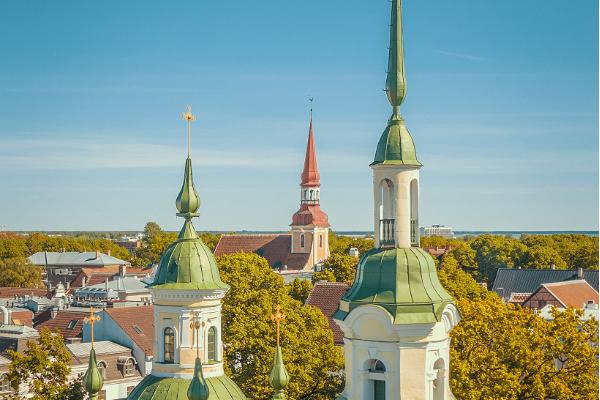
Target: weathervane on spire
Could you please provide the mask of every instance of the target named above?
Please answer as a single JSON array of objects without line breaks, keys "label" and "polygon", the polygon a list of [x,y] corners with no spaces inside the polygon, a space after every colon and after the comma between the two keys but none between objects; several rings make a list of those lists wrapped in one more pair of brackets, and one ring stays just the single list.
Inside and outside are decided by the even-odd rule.
[{"label": "weathervane on spire", "polygon": [[84,318],[84,323],[88,324],[90,325],[91,337],[91,345],[93,349],[94,341],[94,324],[102,319],[101,318],[100,316],[95,315],[95,311],[93,307],[90,307],[90,316]]},{"label": "weathervane on spire", "polygon": [[279,304],[276,306],[276,310],[275,314],[271,315],[271,320],[276,324],[277,330],[277,337],[276,335],[277,341],[277,346],[279,346],[280,342],[280,323],[287,317],[281,312],[281,308]]},{"label": "weathervane on spire", "polygon": [[192,348],[195,342],[197,352],[197,358],[199,358],[199,334],[201,327],[205,324],[200,322],[199,312],[194,312],[193,316],[190,323],[190,330],[191,328],[193,333],[195,330],[195,336],[193,336],[193,341]]},{"label": "weathervane on spire", "polygon": [[309,97],[309,99],[308,99],[310,103],[310,108],[311,120],[312,118],[313,111],[314,97]]},{"label": "weathervane on spire", "polygon": [[190,123],[196,121],[196,116],[192,114],[192,106],[188,104],[186,112],[182,112],[182,119],[187,121],[187,127],[188,127],[187,131],[188,145],[187,149],[188,159],[190,156]]}]

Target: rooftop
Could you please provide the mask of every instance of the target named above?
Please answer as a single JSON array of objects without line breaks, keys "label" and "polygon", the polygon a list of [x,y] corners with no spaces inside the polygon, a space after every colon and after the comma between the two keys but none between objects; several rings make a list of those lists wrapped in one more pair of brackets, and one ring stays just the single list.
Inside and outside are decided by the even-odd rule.
[{"label": "rooftop", "polygon": [[128,265],[129,262],[116,258],[106,254],[94,251],[95,252],[38,252],[28,257],[29,262],[34,265],[43,266],[93,266],[98,267],[112,265]]},{"label": "rooftop", "polygon": [[350,286],[345,283],[321,281],[316,283],[306,301],[306,304],[319,308],[327,318],[329,323],[330,328],[333,332],[334,343],[339,346],[343,345],[343,333],[337,324],[333,321],[332,316],[337,310],[340,300],[350,287]]},{"label": "rooftop", "polygon": [[545,288],[565,307],[569,307],[582,308],[591,301],[596,305],[598,302],[598,292],[593,288],[584,280],[573,280],[575,281],[570,281],[554,283],[549,283],[540,285]]},{"label": "rooftop", "polygon": [[[97,355],[104,354],[114,354],[126,352],[126,353],[130,353],[131,349],[110,341],[98,341],[94,343],[94,349]],[[91,343],[72,343],[66,345],[69,351],[76,357],[84,357],[89,356],[92,345]]]},{"label": "rooftop", "polygon": [[114,308],[105,310],[105,313],[112,318],[115,323],[121,327],[121,328],[146,355],[153,355],[154,329],[153,306],[140,306],[138,307]]}]

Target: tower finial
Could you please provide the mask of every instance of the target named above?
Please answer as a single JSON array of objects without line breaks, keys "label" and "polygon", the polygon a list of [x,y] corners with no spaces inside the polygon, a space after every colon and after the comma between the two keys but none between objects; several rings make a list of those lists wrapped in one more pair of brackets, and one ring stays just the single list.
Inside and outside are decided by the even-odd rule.
[{"label": "tower finial", "polygon": [[275,314],[271,315],[271,320],[276,324],[277,330],[277,343],[273,367],[269,376],[269,382],[275,390],[272,400],[286,400],[284,390],[289,382],[290,378],[283,361],[282,351],[280,345],[280,324],[285,318],[285,314],[282,313],[280,305],[278,303]]},{"label": "tower finial", "polygon": [[311,123],[312,121],[313,111],[314,97],[309,97],[309,100],[308,98],[310,105],[310,113]]},{"label": "tower finial", "polygon": [[90,325],[91,340],[91,344],[93,350],[94,342],[94,324],[102,319],[100,317],[96,315],[95,316],[95,311],[93,307],[90,307],[90,313],[89,317],[85,317],[83,322]]},{"label": "tower finial", "polygon": [[192,114],[192,106],[188,104],[186,112],[182,112],[182,119],[187,121],[187,158],[190,158],[190,128],[191,122],[197,121],[196,120],[196,116]]},{"label": "tower finial", "polygon": [[393,108],[393,116],[399,117],[399,108],[405,97],[406,93],[406,82],[404,62],[403,28],[402,25],[402,0],[392,0],[390,31],[390,38],[388,67],[386,83],[386,90],[388,99]]},{"label": "tower finial", "polygon": [[103,378],[98,368],[96,358],[94,347],[94,324],[102,319],[99,316],[95,315],[95,311],[93,307],[90,307],[90,316],[84,318],[84,323],[89,324],[91,333],[91,347],[89,359],[88,368],[84,376],[84,384],[87,392],[88,392],[90,400],[98,400],[98,395],[103,385]]}]

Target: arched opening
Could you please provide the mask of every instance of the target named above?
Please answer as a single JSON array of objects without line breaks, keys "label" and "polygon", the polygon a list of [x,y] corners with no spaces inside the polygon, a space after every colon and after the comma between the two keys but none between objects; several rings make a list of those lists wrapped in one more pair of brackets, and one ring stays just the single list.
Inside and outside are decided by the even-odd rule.
[{"label": "arched opening", "polygon": [[212,326],[214,327],[209,328],[207,338],[207,353],[208,361],[216,361],[217,359],[217,348],[216,327]]},{"label": "arched opening", "polygon": [[411,217],[410,221],[411,245],[419,247],[419,216],[418,218],[419,212],[418,208],[419,206],[419,187],[417,179],[413,179],[410,184],[410,205]]},{"label": "arched opening", "polygon": [[371,393],[368,397],[374,400],[386,400],[386,385],[385,376],[386,368],[383,362],[375,359],[372,359],[367,361],[370,383],[368,388]]},{"label": "arched opening", "polygon": [[106,368],[107,366],[105,362],[101,361],[97,363],[97,367],[100,374],[104,381],[106,378]]},{"label": "arched opening", "polygon": [[164,329],[163,336],[163,350],[164,348],[163,357],[163,362],[170,364],[174,363],[175,334],[173,329],[169,327]]},{"label": "arched opening", "polygon": [[300,247],[303,248],[305,247],[305,236],[303,233],[300,237]]},{"label": "arched opening", "polygon": [[0,393],[4,394],[7,393],[11,392],[11,385],[10,380],[9,380],[7,375],[5,374],[4,374],[0,376]]},{"label": "arched opening", "polygon": [[130,358],[125,362],[123,371],[124,376],[129,376],[134,375],[135,371],[135,367],[134,360],[131,358]]},{"label": "arched opening", "polygon": [[388,179],[384,179],[380,185],[379,223],[379,240],[381,246],[391,246],[395,245],[395,238],[394,234],[395,226],[395,214],[394,191],[394,186],[392,181]]},{"label": "arched opening", "polygon": [[435,375],[435,379],[433,380],[432,385],[433,400],[444,400],[445,398],[446,377],[445,364],[444,360],[441,358],[434,363],[433,367]]}]

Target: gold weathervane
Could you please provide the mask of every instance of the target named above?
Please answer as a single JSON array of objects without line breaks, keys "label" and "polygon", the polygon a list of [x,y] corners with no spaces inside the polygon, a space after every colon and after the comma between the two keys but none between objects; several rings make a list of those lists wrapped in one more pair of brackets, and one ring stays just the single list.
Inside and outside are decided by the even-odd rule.
[{"label": "gold weathervane", "polygon": [[188,129],[187,131],[188,145],[187,150],[188,148],[188,159],[190,156],[190,123],[196,121],[196,116],[192,114],[192,106],[188,104],[186,112],[182,113],[182,119],[187,121],[187,125]]},{"label": "gold weathervane", "polygon": [[100,316],[95,315],[95,311],[93,307],[90,307],[90,316],[84,318],[84,323],[89,324],[90,324],[91,332],[91,344],[93,348],[94,340],[94,324],[102,319],[101,318]]},{"label": "gold weathervane", "polygon": [[279,346],[280,342],[280,323],[286,318],[285,314],[281,312],[281,308],[279,304],[276,306],[276,310],[275,314],[271,315],[271,320],[276,324],[277,330],[277,346]]},{"label": "gold weathervane", "polygon": [[199,335],[200,329],[206,324],[203,322],[201,323],[198,312],[194,312],[193,316],[190,323],[190,329],[192,329],[192,333],[195,329],[195,336],[193,336],[192,341],[193,339],[192,348],[194,347],[194,341],[196,346],[197,352],[197,358],[199,358]]}]

